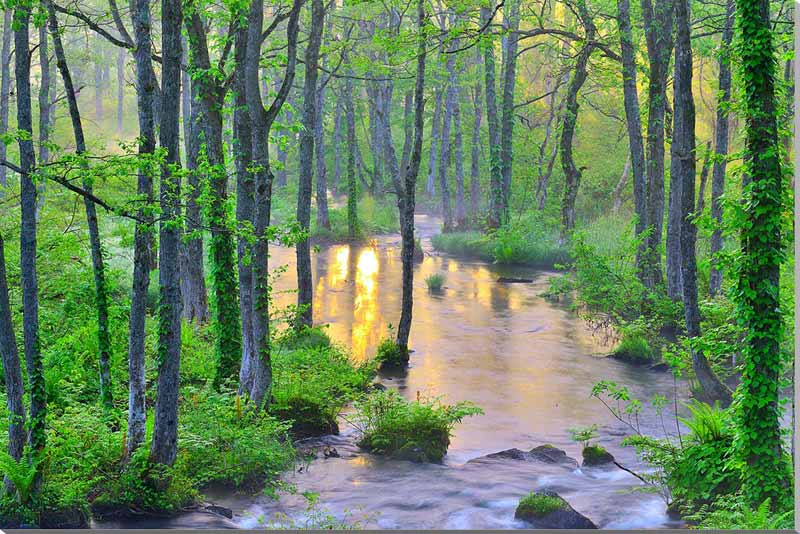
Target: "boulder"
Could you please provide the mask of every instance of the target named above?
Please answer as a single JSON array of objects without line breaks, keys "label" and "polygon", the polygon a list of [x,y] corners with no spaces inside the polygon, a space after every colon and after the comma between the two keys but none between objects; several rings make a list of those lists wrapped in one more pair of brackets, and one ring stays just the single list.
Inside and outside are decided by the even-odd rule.
[{"label": "boulder", "polygon": [[540,529],[597,529],[596,525],[590,520],[572,508],[570,504],[555,492],[546,490],[538,492],[533,492],[521,499],[515,513],[515,518],[528,522],[533,528]]},{"label": "boulder", "polygon": [[231,509],[221,506],[213,504],[206,504],[203,508],[204,511],[218,515],[229,519],[233,519],[233,512]]},{"label": "boulder", "polygon": [[566,464],[577,466],[577,461],[567,456],[566,452],[549,444],[545,444],[534,448],[528,453],[532,458],[532,459],[547,463]]},{"label": "boulder", "polygon": [[614,456],[601,446],[597,445],[591,445],[584,448],[582,452],[583,460],[582,465],[587,467],[604,465],[613,463],[615,460]]}]

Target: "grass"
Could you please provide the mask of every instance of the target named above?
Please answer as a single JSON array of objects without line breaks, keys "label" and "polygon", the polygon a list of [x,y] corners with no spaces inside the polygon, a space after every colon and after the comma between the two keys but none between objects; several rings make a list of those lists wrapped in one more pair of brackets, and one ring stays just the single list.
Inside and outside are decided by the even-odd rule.
[{"label": "grass", "polygon": [[614,350],[611,355],[615,358],[631,363],[640,364],[653,363],[659,358],[652,347],[647,334],[644,330],[641,322],[634,322],[620,327],[621,339],[619,344]]},{"label": "grass", "polygon": [[569,262],[570,256],[566,247],[559,244],[558,233],[555,228],[544,223],[539,215],[534,214],[525,216],[497,230],[487,233],[473,231],[465,232],[456,232],[436,235],[432,239],[432,244],[436,250],[457,256],[473,258],[500,264],[519,265],[551,269]]},{"label": "grass", "polygon": [[373,393],[357,402],[354,423],[360,434],[358,445],[369,452],[394,458],[422,462],[441,462],[449,446],[451,433],[455,425],[465,417],[482,413],[479,408],[468,402],[463,402],[452,405],[444,405],[437,399],[419,399],[415,401],[407,401],[394,390],[387,390]]},{"label": "grass", "polygon": [[429,291],[434,292],[440,292],[442,289],[446,278],[444,274],[440,273],[435,273],[426,277],[425,280],[426,285]]},{"label": "grass", "polygon": [[392,369],[403,368],[407,366],[409,361],[409,352],[402,350],[390,336],[381,340],[377,348],[375,360],[381,369]]}]

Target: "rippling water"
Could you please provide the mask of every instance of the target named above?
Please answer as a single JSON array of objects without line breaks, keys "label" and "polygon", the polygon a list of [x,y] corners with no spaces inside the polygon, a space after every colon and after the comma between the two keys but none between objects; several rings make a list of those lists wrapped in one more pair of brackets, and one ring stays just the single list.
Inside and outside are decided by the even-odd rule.
[{"label": "rippling water", "polygon": [[[667,518],[663,500],[656,494],[643,492],[640,481],[620,469],[575,467],[483,457],[488,454],[514,447],[527,450],[547,442],[561,448],[574,458],[580,458],[580,446],[570,441],[568,428],[599,424],[600,442],[624,464],[636,469],[644,469],[632,451],[618,446],[627,429],[589,395],[592,385],[602,378],[626,385],[643,401],[658,393],[672,399],[675,385],[670,375],[600,357],[608,351],[566,307],[550,304],[538,295],[547,288],[550,273],[464,261],[431,253],[428,238],[438,230],[439,220],[418,214],[417,229],[427,253],[415,270],[411,365],[405,377],[384,377],[383,382],[411,399],[417,395],[440,396],[447,402],[470,400],[481,406],[486,415],[469,418],[456,428],[444,465],[424,465],[384,459],[360,452],[354,445],[353,430],[342,424],[342,435],[325,437],[317,444],[334,446],[342,457],[320,459],[285,477],[301,492],[317,492],[322,509],[372,528],[435,528],[464,529],[525,527],[513,518],[518,499],[533,489],[547,487],[556,490],[578,510],[602,528],[638,529],[680,526]],[[328,324],[332,339],[349,347],[355,359],[370,357],[390,324],[397,324],[400,309],[401,267],[398,236],[385,236],[366,246],[338,245],[323,247],[313,255],[314,317],[316,324]],[[299,495],[285,495],[275,502],[265,497],[219,493],[209,498],[234,510],[233,524],[250,529],[286,516],[302,521],[307,502]],[[294,249],[273,249],[271,263],[290,267],[276,284],[278,305],[295,302]],[[662,434],[661,421],[646,403],[640,419],[644,433]],[[446,274],[445,290],[439,295],[429,294],[423,279],[434,272]],[[525,277],[533,282],[510,284],[496,281],[501,276]],[[176,526],[168,522],[161,522],[155,526]],[[198,518],[197,528],[207,526]]]}]

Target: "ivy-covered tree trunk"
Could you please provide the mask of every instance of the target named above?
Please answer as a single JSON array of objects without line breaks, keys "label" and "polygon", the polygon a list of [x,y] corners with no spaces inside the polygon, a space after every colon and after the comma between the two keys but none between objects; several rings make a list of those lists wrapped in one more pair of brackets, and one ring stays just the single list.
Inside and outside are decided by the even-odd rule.
[{"label": "ivy-covered tree trunk", "polygon": [[501,213],[503,224],[507,223],[510,217],[510,202],[513,154],[513,128],[515,120],[514,100],[516,80],[516,70],[518,43],[518,35],[520,12],[520,0],[510,0],[505,3],[504,29],[507,33],[505,39],[505,51],[503,55],[504,62],[502,70],[503,83],[501,131],[501,167],[503,196]]},{"label": "ivy-covered tree trunk", "polygon": [[[108,310],[109,300],[97,214],[94,202],[87,197],[83,197],[90,239],[90,245],[95,286],[95,301],[97,316],[98,355],[100,383],[100,400],[106,410],[113,409],[113,399],[110,369],[111,347]],[[81,117],[73,84],[62,42],[55,11],[52,2],[47,1],[49,31],[53,42],[57,65],[63,81],[76,147],[76,153],[80,156],[86,153],[86,147]],[[83,185],[85,192],[92,194],[92,182],[85,179]]]},{"label": "ivy-covered tree trunk", "polygon": [[727,165],[729,128],[728,110],[730,106],[732,77],[730,59],[734,28],[735,0],[727,0],[725,25],[723,30],[720,54],[718,61],[719,77],[716,117],[716,125],[713,168],[712,173],[712,184],[711,215],[715,222],[715,228],[711,237],[711,265],[709,277],[709,292],[713,297],[721,290],[723,274],[715,257],[723,248],[722,220],[723,210],[721,198],[725,191],[725,177]]},{"label": "ivy-covered tree trunk", "polygon": [[[149,210],[142,206],[137,212],[134,240],[134,259],[129,330],[128,360],[129,384],[127,448],[126,452],[129,456],[144,442],[146,430],[145,335],[146,307],[151,259],[151,225],[147,223],[152,220],[148,215]],[[155,167],[149,160],[155,149],[155,123],[154,106],[158,90],[157,81],[152,75],[151,42],[149,0],[133,0],[131,7],[135,42],[134,55],[136,71],[137,111],[139,130],[139,141],[138,152],[141,159],[137,177],[137,193],[147,205],[153,202],[153,190],[152,177]]]},{"label": "ivy-covered tree trunk", "polygon": [[[481,126],[483,110],[482,105],[482,86],[479,81],[474,84],[472,97],[474,112],[472,128],[471,145],[470,178],[470,202],[471,214],[469,218],[473,221],[479,216],[480,206],[480,160],[482,152],[481,139]],[[480,64],[480,57],[478,54],[477,59],[478,64]]]},{"label": "ivy-covered tree trunk", "polygon": [[736,411],[739,430],[735,444],[739,458],[744,462],[743,481],[745,495],[754,506],[769,498],[776,504],[790,492],[790,472],[782,453],[779,394],[783,360],[780,346],[784,328],[779,297],[780,266],[785,261],[783,220],[784,187],[780,156],[775,99],[775,60],[768,0],[737,0],[736,4],[740,36],[741,76],[744,81],[745,149],[745,172],[751,178],[744,192],[744,218],[740,221],[741,235],[741,255],[738,267],[736,293],[739,321],[745,329],[745,347],[741,381],[736,398]]},{"label": "ivy-covered tree trunk", "polygon": [[[671,148],[671,171],[674,180],[680,180],[681,193],[680,214],[681,227],[680,238],[680,261],[686,331],[689,342],[700,335],[700,313],[698,305],[697,270],[695,250],[697,229],[691,216],[695,206],[696,159],[695,152],[695,110],[692,91],[692,53],[690,37],[690,15],[689,0],[677,0],[675,8],[676,42],[675,50],[674,93],[674,124]],[[714,373],[700,347],[692,347],[691,352],[693,369],[704,395],[710,400],[719,400],[725,407],[731,402],[730,392]]]},{"label": "ivy-covered tree trunk", "polygon": [[[298,157],[299,161],[299,180],[296,215],[301,228],[306,234],[310,233],[310,216],[312,189],[314,156],[314,133],[317,117],[317,86],[319,57],[325,13],[324,0],[311,0],[311,17],[309,38],[305,52],[305,73],[302,122],[303,126],[300,136]],[[296,244],[298,292],[297,297],[298,314],[296,328],[313,326],[313,283],[311,269],[310,236],[307,236]]]},{"label": "ivy-covered tree trunk", "polygon": [[[0,358],[2,362],[6,399],[6,405],[8,420],[8,454],[14,459],[18,461],[22,458],[26,437],[25,422],[24,388],[16,337],[14,330],[9,298],[4,243],[2,234],[0,234]],[[6,479],[6,489],[11,490],[10,481]]]},{"label": "ivy-covered tree trunk", "polygon": [[159,282],[160,286],[157,353],[158,363],[157,393],[154,414],[154,423],[150,454],[151,461],[157,464],[172,465],[177,455],[179,374],[181,346],[181,301],[179,277],[179,248],[181,235],[179,222],[180,200],[179,113],[180,86],[182,50],[181,35],[182,19],[181,2],[177,0],[162,0],[162,101],[159,126],[159,141],[166,154],[162,165],[160,193],[161,219],[159,227]]},{"label": "ivy-covered tree trunk", "polygon": [[[500,135],[497,108],[496,84],[495,79],[495,59],[493,42],[490,40],[482,44],[484,51],[484,71],[486,106],[490,159],[489,165],[490,173],[489,209],[487,224],[490,228],[496,228],[500,226],[502,218],[503,194]],[[481,25],[488,25],[491,19],[492,10],[487,7],[481,7]]]},{"label": "ivy-covered tree trunk", "polygon": [[[28,134],[18,137],[20,160],[20,203],[21,215],[20,238],[20,274],[22,290],[23,342],[29,386],[29,413],[28,428],[31,454],[42,455],[46,444],[46,428],[47,408],[44,371],[40,347],[38,310],[39,304],[37,268],[36,198],[37,193],[33,175],[36,165],[32,136],[33,131],[30,76],[31,54],[29,47],[30,7],[26,2],[20,2],[14,6],[14,44],[17,115],[17,129]],[[41,476],[41,464],[37,464],[37,487]]]},{"label": "ivy-covered tree trunk", "polygon": [[[648,199],[643,138],[642,133],[636,70],[636,62],[630,18],[630,0],[617,0],[617,17],[620,35],[623,82],[623,95],[629,144],[629,152],[630,170],[633,178],[634,208],[636,219],[635,233],[637,237],[643,236],[649,227]],[[642,268],[643,259],[646,252],[646,240],[642,237],[642,243],[637,250],[636,262],[640,279],[644,280],[645,274]]]},{"label": "ivy-covered tree trunk", "polygon": [[204,26],[200,15],[191,3],[187,6],[186,25],[190,54],[190,69],[194,75],[193,85],[197,84],[199,101],[202,107],[202,129],[197,128],[207,165],[209,200],[206,207],[206,219],[211,231],[210,253],[212,262],[212,279],[214,299],[217,367],[214,380],[215,387],[220,387],[223,382],[238,377],[241,357],[241,331],[235,261],[235,247],[233,234],[228,214],[227,174],[223,138],[224,126],[222,112],[227,88],[216,80],[210,58]]},{"label": "ivy-covered tree trunk", "polygon": [[[345,118],[346,126],[347,154],[346,170],[347,182],[347,205],[348,237],[353,240],[359,233],[358,215],[357,211],[358,189],[356,181],[355,164],[356,153],[358,149],[357,144],[355,128],[355,114],[353,98],[353,85],[352,80],[349,76],[344,83]],[[349,55],[345,49],[343,52],[343,63],[349,62]]]}]

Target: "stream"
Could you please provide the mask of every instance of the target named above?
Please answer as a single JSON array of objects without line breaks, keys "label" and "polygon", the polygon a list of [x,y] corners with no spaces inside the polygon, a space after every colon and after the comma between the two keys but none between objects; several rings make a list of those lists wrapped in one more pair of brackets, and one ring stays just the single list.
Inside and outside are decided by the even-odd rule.
[{"label": "stream", "polygon": [[[568,465],[485,457],[492,453],[516,447],[523,450],[550,443],[580,461],[581,445],[570,440],[568,429],[597,423],[599,438],[592,441],[603,445],[624,465],[636,471],[647,470],[632,450],[618,445],[628,431],[598,400],[590,398],[591,387],[601,379],[626,385],[644,404],[640,419],[643,433],[663,435],[662,423],[648,401],[656,393],[672,399],[676,388],[671,374],[602,357],[611,350],[565,305],[553,304],[540,297],[553,273],[460,260],[433,252],[429,238],[440,230],[440,221],[432,216],[416,215],[416,229],[426,252],[424,261],[415,265],[411,364],[405,377],[380,377],[383,385],[398,389],[405,397],[440,396],[446,404],[468,399],[481,407],[486,414],[468,418],[456,427],[444,465],[422,464],[381,458],[359,451],[353,427],[342,420],[340,435],[320,437],[315,444],[335,448],[340,457],[320,458],[283,476],[299,493],[274,500],[262,495],[230,494],[219,490],[208,493],[208,500],[234,510],[233,519],[223,521],[210,514],[193,513],[167,519],[96,525],[104,527],[198,528],[228,526],[259,528],[291,518],[301,525],[308,506],[300,491],[317,493],[319,509],[364,528],[443,529],[525,528],[526,524],[513,518],[518,499],[534,489],[552,488],[601,529],[677,528],[683,524],[667,518],[665,503],[658,494],[644,491],[641,481],[617,467],[578,468]],[[369,245],[325,245],[312,255],[315,324],[326,324],[332,340],[347,346],[356,360],[370,357],[387,328],[399,320],[401,287],[400,235],[379,236]],[[272,248],[272,266],[287,265],[288,269],[276,283],[278,306],[295,302],[295,249]],[[438,295],[428,293],[424,277],[439,272],[446,274],[445,289]],[[531,278],[531,283],[501,283],[499,277]],[[678,384],[681,399],[685,398],[686,384]]]}]

